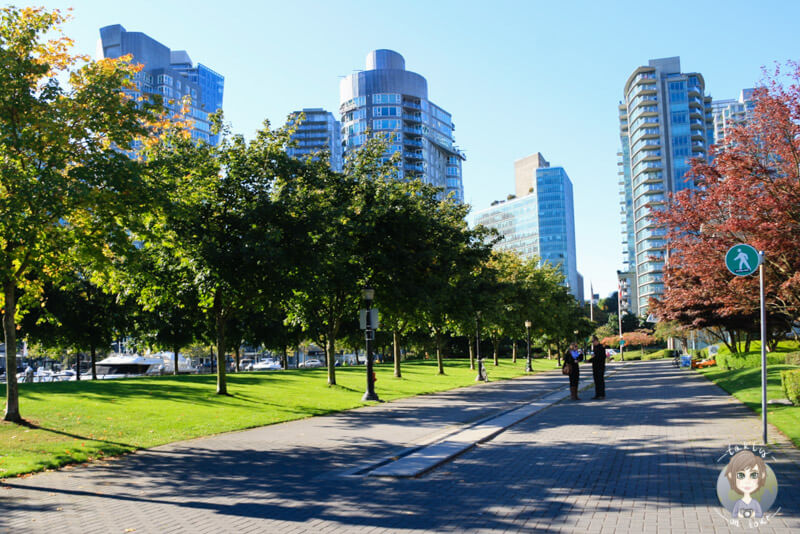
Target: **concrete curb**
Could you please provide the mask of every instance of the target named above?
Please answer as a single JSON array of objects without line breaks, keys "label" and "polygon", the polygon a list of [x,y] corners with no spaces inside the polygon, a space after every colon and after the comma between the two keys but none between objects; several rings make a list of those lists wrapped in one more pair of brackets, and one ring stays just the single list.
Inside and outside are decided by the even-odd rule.
[{"label": "concrete curb", "polygon": [[[554,390],[545,395],[522,406],[478,422],[456,431],[444,438],[424,446],[409,451],[404,455],[376,464],[374,468],[361,469],[360,474],[375,477],[408,478],[417,477],[462,454],[480,443],[490,440],[508,428],[569,397],[569,387],[562,387]],[[622,363],[605,376],[611,377],[627,365]],[[581,390],[593,387],[593,381],[589,381]]]}]

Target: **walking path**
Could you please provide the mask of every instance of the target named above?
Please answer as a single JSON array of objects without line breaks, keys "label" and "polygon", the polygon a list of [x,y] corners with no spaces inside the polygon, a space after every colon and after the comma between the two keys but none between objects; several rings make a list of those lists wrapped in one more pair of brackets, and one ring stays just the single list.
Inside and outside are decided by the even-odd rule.
[{"label": "walking path", "polygon": [[[728,526],[716,496],[716,480],[725,463],[716,463],[730,443],[758,442],[761,420],[732,397],[693,372],[675,369],[667,361],[631,363],[608,378],[606,401],[562,402],[535,413],[453,459],[415,478],[365,476],[414,449],[448,439],[464,426],[516,408],[524,408],[566,386],[566,378],[553,372],[372,406],[348,412],[173,444],[145,451],[110,462],[4,481],[0,486],[0,532],[153,533],[184,532],[342,532],[649,532],[739,532],[746,529]],[[778,438],[774,460],[767,460],[779,479],[778,513],[760,532],[800,531],[800,454],[771,428],[771,438]]]}]

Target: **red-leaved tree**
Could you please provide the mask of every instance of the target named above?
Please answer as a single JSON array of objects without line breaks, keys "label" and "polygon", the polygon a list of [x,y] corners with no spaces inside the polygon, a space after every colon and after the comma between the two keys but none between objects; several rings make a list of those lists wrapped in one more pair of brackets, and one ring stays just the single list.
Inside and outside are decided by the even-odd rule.
[{"label": "red-leaved tree", "polygon": [[747,243],[765,252],[765,268],[768,320],[772,339],[800,319],[800,172],[800,64],[789,63],[790,72],[784,76],[778,68],[755,93],[755,107],[749,120],[733,128],[726,139],[711,152],[715,155],[711,162],[694,161],[690,175],[698,185],[698,189],[684,190],[673,196],[668,208],[657,213],[655,218],[666,227],[669,241],[669,257],[665,270],[665,293],[660,301],[651,300],[651,308],[661,318],[695,328],[705,328],[725,342],[727,332],[731,334],[730,350],[737,351],[739,342],[748,342],[758,330],[759,300],[758,276],[738,277],[728,272],[724,262],[725,252],[736,243]]}]

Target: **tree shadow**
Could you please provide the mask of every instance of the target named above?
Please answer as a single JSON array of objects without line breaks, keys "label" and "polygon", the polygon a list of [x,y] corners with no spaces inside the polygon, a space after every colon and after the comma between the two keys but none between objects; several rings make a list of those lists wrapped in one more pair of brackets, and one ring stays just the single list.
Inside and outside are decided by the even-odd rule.
[{"label": "tree shadow", "polygon": [[[698,515],[719,508],[715,488],[722,465],[717,463],[719,437],[704,441],[701,434],[711,420],[753,417],[743,405],[714,395],[706,383],[652,365],[637,364],[636,372],[619,374],[607,381],[608,397],[605,402],[560,403],[516,425],[497,437],[417,479],[392,479],[346,475],[368,458],[377,459],[397,451],[397,440],[381,439],[380,424],[427,425],[436,428],[470,420],[479,414],[466,409],[465,392],[447,392],[439,410],[421,407],[420,399],[345,412],[318,423],[324,431],[318,443],[302,444],[281,437],[281,429],[261,429],[241,440],[229,435],[216,442],[189,442],[136,454],[105,466],[97,465],[81,470],[82,489],[55,476],[3,482],[9,490],[0,490],[8,517],[31,512],[30,502],[40,492],[74,497],[81,513],[91,513],[93,508],[128,502],[146,511],[152,505],[227,517],[257,519],[262,531],[279,531],[277,521],[298,524],[321,520],[346,528],[371,527],[381,529],[442,531],[505,530],[545,531],[580,530],[574,524],[587,510],[595,514],[622,512],[669,516],[670,510],[694,509]],[[800,470],[794,462],[777,462],[772,465],[780,483],[779,503],[784,517],[800,516]],[[473,393],[488,406],[481,415],[510,407],[482,390]],[[533,393],[508,381],[520,403]],[[693,402],[674,399],[711,399],[701,410],[692,410]],[[335,425],[358,429],[355,435],[337,436]],[[176,527],[190,528],[181,522],[188,514],[174,513]],[[43,522],[55,511],[44,509],[39,512]],[[661,430],[649,432],[642,424]],[[551,439],[540,439],[547,432]]]}]

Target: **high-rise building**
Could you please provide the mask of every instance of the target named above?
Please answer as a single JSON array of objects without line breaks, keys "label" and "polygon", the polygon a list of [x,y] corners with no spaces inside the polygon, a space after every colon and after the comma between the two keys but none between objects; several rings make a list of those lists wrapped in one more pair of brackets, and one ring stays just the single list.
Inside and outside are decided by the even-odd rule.
[{"label": "high-rise building", "polygon": [[743,123],[749,119],[752,113],[755,103],[753,98],[754,88],[748,88],[742,90],[738,99],[716,100],[712,102],[712,112],[714,131],[714,142],[719,144],[724,140],[730,129],[734,125]]},{"label": "high-rise building", "polygon": [[446,195],[451,195],[459,202],[463,202],[462,163],[466,157],[454,144],[452,117],[448,112],[428,100],[427,80],[419,74],[406,70],[404,57],[392,50],[374,50],[367,55],[366,69],[347,76],[340,82],[340,103],[344,156],[364,144],[369,136],[382,136],[390,141],[387,157],[395,153],[401,153],[401,162],[397,178],[419,179],[426,183],[442,188]]},{"label": "high-rise building", "polygon": [[630,312],[640,315],[646,312],[650,298],[663,294],[663,270],[666,251],[665,230],[657,227],[652,215],[653,211],[665,208],[668,195],[694,186],[693,182],[685,176],[690,167],[690,158],[706,158],[708,146],[713,142],[713,123],[711,111],[711,97],[706,95],[703,77],[698,73],[682,73],[678,57],[649,60],[649,65],[639,67],[630,75],[624,87],[624,101],[620,103],[621,167],[621,202],[624,219],[624,254],[628,271],[634,272],[637,300],[631,302]]},{"label": "high-rise building", "polygon": [[297,146],[291,147],[286,152],[291,156],[297,158],[304,158],[322,151],[328,152],[331,169],[339,173],[342,169],[342,149],[340,123],[335,118],[333,114],[321,108],[305,108],[301,111],[296,111],[291,114],[290,124],[302,113],[305,117],[291,137]]},{"label": "high-rise building", "polygon": [[186,51],[173,51],[161,43],[141,32],[129,32],[122,26],[118,24],[101,28],[96,54],[101,58],[117,58],[128,54],[132,55],[134,63],[142,64],[144,68],[137,74],[134,81],[137,90],[131,92],[133,97],[139,94],[159,94],[163,96],[166,109],[175,114],[181,110],[184,97],[190,97],[191,101],[188,116],[193,122],[192,135],[194,139],[216,144],[219,140],[210,131],[209,115],[219,110],[222,106],[224,78],[213,70],[201,64],[194,66]]},{"label": "high-rise building", "polygon": [[497,250],[513,251],[526,259],[538,258],[541,264],[547,263],[559,267],[572,294],[582,303],[583,297],[583,282],[577,271],[572,181],[562,167],[551,167],[539,152],[538,153],[515,162],[515,189],[525,191],[525,195],[520,197],[511,196],[507,201],[494,201],[489,208],[476,212],[473,218],[475,224],[496,229],[503,238],[493,247]]}]

